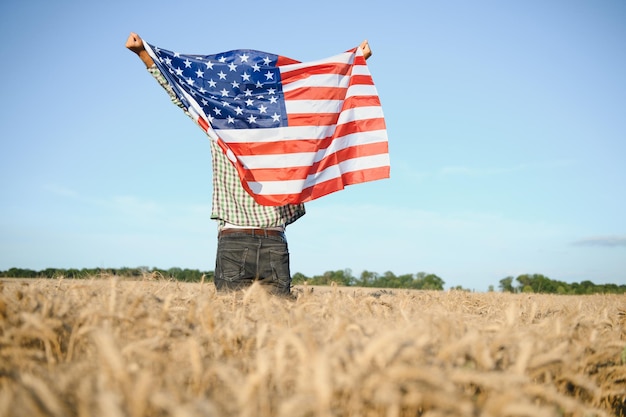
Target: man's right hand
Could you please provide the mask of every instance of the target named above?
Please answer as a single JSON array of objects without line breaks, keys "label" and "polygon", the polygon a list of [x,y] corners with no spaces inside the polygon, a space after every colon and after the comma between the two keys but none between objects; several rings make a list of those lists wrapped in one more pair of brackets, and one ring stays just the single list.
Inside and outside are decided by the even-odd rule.
[{"label": "man's right hand", "polygon": [[149,69],[154,63],[153,60],[145,49],[143,42],[141,38],[137,33],[131,32],[126,42],[126,48],[127,48],[139,56],[139,57]]}]

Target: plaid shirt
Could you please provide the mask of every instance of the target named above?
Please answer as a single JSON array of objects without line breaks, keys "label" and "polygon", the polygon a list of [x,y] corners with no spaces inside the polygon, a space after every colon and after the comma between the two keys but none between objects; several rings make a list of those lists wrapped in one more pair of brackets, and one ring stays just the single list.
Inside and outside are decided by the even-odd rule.
[{"label": "plaid shirt", "polygon": [[[264,206],[257,203],[244,189],[234,166],[219,147],[215,141],[210,140],[213,171],[213,187],[212,210],[211,218],[217,220],[220,228],[227,222],[234,225],[248,227],[264,228],[285,226],[294,222],[305,214],[304,204],[277,206]],[[148,70],[151,74],[168,93],[173,103],[182,109],[190,117],[192,116],[186,111],[157,67],[153,65]]]}]

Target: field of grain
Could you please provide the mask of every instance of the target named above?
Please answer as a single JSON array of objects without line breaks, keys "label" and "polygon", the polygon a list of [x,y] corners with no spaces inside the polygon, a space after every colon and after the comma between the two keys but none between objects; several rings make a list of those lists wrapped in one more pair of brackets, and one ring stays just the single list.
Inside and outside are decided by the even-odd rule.
[{"label": "field of grain", "polygon": [[295,300],[270,297],[257,287],[235,294],[217,294],[212,283],[184,283],[162,280],[126,280],[109,277],[96,277],[90,280],[0,280],[0,417],[74,416],[117,417],[163,416],[191,417],[228,416],[262,417],[337,416],[425,416],[494,416],[626,416],[626,295],[565,296],[530,294],[371,290],[333,287],[297,287]]}]

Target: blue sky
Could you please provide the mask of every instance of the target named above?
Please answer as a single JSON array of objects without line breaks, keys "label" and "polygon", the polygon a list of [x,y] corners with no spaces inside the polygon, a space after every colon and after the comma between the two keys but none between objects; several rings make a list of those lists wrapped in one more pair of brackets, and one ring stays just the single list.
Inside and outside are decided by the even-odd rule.
[{"label": "blue sky", "polygon": [[401,274],[423,272],[438,274],[450,287],[459,285],[480,291],[508,276],[537,272],[565,282],[626,283],[626,3],[620,0],[578,1],[464,1],[414,2],[410,11],[403,1],[320,1],[296,7],[291,3],[176,1],[92,2],[58,1],[3,2],[0,6],[2,101],[0,115],[0,270],[19,268],[176,267],[212,270],[215,262],[216,224],[210,220],[211,174],[209,140],[168,98],[134,55],[123,47],[131,30],[153,44],[185,53],[213,53],[240,48],[258,49],[306,61],[334,55],[369,40],[374,54],[368,63],[382,101],[390,141],[391,179],[352,186],[307,204],[307,215],[287,228],[292,271],[311,276],[348,267],[357,277],[363,270]]}]

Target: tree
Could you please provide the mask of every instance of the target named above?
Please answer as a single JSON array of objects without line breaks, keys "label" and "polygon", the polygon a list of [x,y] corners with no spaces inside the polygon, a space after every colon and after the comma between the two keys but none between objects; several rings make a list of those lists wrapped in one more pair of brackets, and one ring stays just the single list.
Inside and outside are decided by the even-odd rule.
[{"label": "tree", "polygon": [[378,277],[377,273],[364,270],[361,274],[357,284],[364,287],[368,287],[373,286]]},{"label": "tree", "polygon": [[305,283],[308,279],[305,275],[299,272],[295,273],[294,273],[292,277],[292,284],[295,285],[301,285]]},{"label": "tree", "polygon": [[416,284],[414,288],[428,290],[443,290],[445,282],[441,278],[434,274],[427,274],[423,272],[419,272],[416,276],[415,282]]},{"label": "tree", "polygon": [[512,284],[514,278],[511,276],[507,276],[509,277],[504,278],[499,281],[499,287],[502,291],[503,292],[509,292],[514,293],[515,289]]}]

